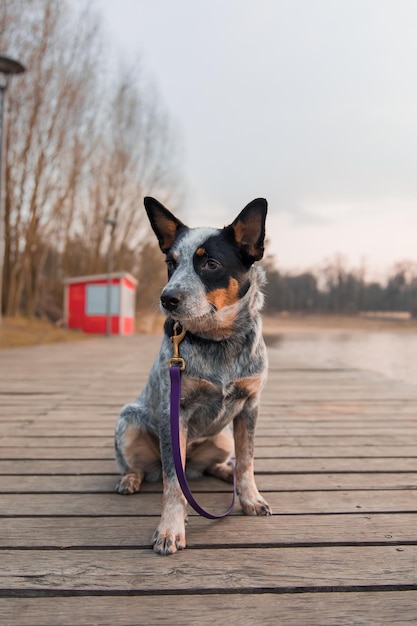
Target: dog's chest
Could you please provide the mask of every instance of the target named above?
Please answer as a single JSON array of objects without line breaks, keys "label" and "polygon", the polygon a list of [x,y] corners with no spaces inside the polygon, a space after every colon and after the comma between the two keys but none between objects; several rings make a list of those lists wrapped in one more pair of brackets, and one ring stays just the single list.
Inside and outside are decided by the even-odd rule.
[{"label": "dog's chest", "polygon": [[222,430],[242,409],[246,402],[256,402],[263,384],[263,372],[250,377],[241,378],[223,385],[219,385],[201,378],[183,377],[181,400],[181,408],[183,417],[187,420],[188,425],[189,437],[213,436]]}]

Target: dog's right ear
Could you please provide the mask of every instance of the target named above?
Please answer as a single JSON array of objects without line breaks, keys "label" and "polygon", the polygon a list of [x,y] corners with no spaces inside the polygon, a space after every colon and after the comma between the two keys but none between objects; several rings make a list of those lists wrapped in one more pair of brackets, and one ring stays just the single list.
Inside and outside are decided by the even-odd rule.
[{"label": "dog's right ear", "polygon": [[145,208],[151,225],[158,239],[162,252],[166,254],[172,246],[180,231],[187,228],[187,227],[157,200],[151,197],[145,197],[144,202]]}]

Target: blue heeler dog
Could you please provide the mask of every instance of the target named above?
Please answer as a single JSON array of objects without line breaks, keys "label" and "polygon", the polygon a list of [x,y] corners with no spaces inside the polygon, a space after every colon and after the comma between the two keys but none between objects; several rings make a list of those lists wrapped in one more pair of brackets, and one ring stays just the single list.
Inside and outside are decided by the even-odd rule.
[{"label": "blue heeler dog", "polygon": [[181,447],[186,450],[186,469],[189,476],[207,473],[229,482],[233,480],[233,465],[229,462],[235,449],[237,488],[243,512],[247,515],[271,515],[270,507],[259,493],[255,483],[253,463],[254,437],[260,394],[266,379],[267,360],[260,315],[264,299],[260,289],[264,282],[263,270],[254,264],[263,257],[267,203],[265,199],[257,199],[248,204],[233,222],[223,229],[187,227],[157,200],[147,197],[144,202],[149,219],[167,263],[168,281],[160,296],[161,309],[167,318],[161,349],[151,370],[147,385],[137,400],[123,407],[118,420],[115,438],[116,458],[122,477],[117,487],[119,494],[131,494],[139,491],[143,480],[157,480],[163,477],[163,499],[161,520],[153,536],[153,548],[159,554],[168,555],[186,547],[185,524],[187,517],[187,504],[177,479],[172,457],[170,438],[169,405],[170,390],[168,360],[172,355],[173,324],[178,321],[187,332],[179,350],[187,365],[182,377],[181,410]]}]

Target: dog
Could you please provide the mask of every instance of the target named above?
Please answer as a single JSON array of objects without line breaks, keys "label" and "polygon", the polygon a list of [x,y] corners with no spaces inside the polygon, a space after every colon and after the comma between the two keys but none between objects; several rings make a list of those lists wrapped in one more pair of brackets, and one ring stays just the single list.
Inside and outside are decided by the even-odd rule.
[{"label": "dog", "polygon": [[[254,436],[261,390],[266,382],[267,356],[263,338],[260,313],[263,303],[264,271],[255,263],[263,257],[267,200],[260,198],[249,203],[231,224],[221,229],[209,228],[189,228],[153,197],[145,197],[144,204],[151,225],[166,259],[169,279],[160,296],[160,307],[166,318],[161,349],[152,367],[147,384],[136,401],[123,407],[116,426],[115,449],[117,463],[122,476],[116,490],[123,495],[139,492],[142,481],[163,479],[163,495],[161,519],[152,539],[154,552],[166,556],[186,547],[185,526],[187,519],[187,503],[177,479],[171,450],[169,405],[170,391],[168,361],[172,355],[171,338],[175,322],[179,322],[186,334],[180,346],[180,354],[185,360],[186,368],[182,375],[182,389],[180,407],[180,431],[181,449],[186,451],[186,470],[188,476],[209,474],[231,483],[235,471],[237,491],[244,515],[272,515],[268,504],[258,491],[254,477]],[[234,452],[236,460],[235,470],[231,460]]]}]

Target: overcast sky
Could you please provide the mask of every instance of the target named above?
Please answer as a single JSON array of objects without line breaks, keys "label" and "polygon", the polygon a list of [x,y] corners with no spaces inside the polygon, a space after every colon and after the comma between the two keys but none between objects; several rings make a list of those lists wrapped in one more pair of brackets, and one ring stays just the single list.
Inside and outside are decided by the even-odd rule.
[{"label": "overcast sky", "polygon": [[269,200],[268,231],[271,249],[282,269],[297,270],[319,266],[340,251],[352,267],[365,263],[370,276],[382,277],[396,260],[417,260],[417,0],[96,0],[96,7],[103,17],[112,48],[132,62],[141,57],[146,71],[152,76],[184,147],[183,169],[186,191],[183,219],[191,226],[224,226],[252,199],[261,195]]}]

